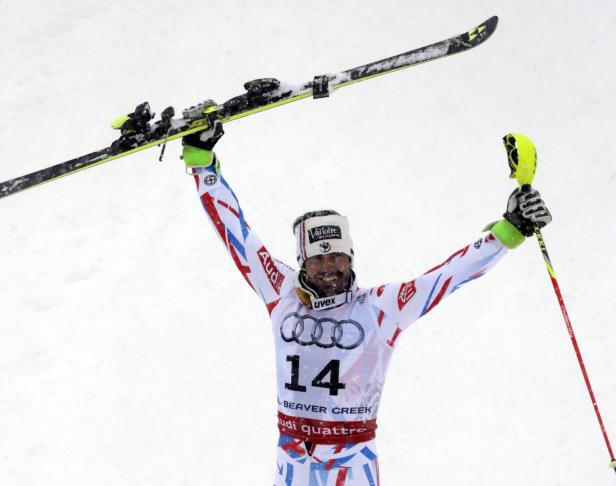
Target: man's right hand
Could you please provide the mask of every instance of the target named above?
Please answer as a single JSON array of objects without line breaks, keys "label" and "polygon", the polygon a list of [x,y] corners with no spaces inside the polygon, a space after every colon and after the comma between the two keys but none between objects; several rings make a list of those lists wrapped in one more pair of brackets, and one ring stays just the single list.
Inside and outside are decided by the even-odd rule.
[{"label": "man's right hand", "polygon": [[214,166],[217,173],[221,170],[216,157],[212,150],[215,145],[224,133],[222,123],[216,121],[213,126],[207,130],[182,137],[183,149],[182,157],[184,161],[186,168],[194,168]]}]

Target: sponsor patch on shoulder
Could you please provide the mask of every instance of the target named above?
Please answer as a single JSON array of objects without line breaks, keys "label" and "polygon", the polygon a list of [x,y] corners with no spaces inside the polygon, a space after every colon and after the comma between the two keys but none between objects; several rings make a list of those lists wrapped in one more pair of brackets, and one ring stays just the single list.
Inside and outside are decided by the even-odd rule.
[{"label": "sponsor patch on shoulder", "polygon": [[266,274],[270,283],[275,291],[279,296],[282,284],[284,280],[284,275],[277,267],[274,260],[270,255],[266,248],[263,246],[257,251],[259,259]]},{"label": "sponsor patch on shoulder", "polygon": [[415,280],[411,280],[413,281],[403,283],[400,287],[398,295],[398,307],[401,311],[408,303],[413,298],[417,291],[416,289]]}]

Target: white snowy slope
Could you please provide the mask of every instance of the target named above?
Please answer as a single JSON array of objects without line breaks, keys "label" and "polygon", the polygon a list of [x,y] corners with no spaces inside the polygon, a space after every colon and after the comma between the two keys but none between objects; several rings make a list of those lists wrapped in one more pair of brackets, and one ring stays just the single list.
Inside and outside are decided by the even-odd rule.
[{"label": "white snowy slope", "polygon": [[[615,225],[616,194],[615,95],[616,10],[612,0],[572,1],[278,1],[0,1],[0,180],[6,180],[106,146],[116,137],[108,123],[147,99],[158,113],[171,104],[178,111],[208,97],[221,101],[241,93],[244,81],[269,75],[291,84],[377,60],[461,33],[497,13],[501,21],[491,40],[472,51],[344,88],[328,99],[302,101],[229,124],[217,151],[249,221],[277,257],[294,264],[293,218],[309,209],[331,207],[350,217],[359,282],[363,287],[415,277],[478,237],[485,224],[500,217],[513,187],[500,138],[509,131],[523,132],[536,142],[540,159],[536,182],[555,218],[544,234],[610,437],[616,443]],[[184,176],[176,141],[160,164],[153,149],[0,200],[0,483],[4,486],[127,486],[270,485],[275,465],[276,423],[273,347],[267,313],[227,257],[204,215],[191,178]],[[379,452],[383,485],[605,486],[616,482],[582,377],[536,242],[528,240],[481,280],[468,284],[402,336],[390,370],[379,418]]]}]

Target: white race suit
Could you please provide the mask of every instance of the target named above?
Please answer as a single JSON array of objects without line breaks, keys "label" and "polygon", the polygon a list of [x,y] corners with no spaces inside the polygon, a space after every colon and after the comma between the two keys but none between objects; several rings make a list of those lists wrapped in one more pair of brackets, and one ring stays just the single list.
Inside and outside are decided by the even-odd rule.
[{"label": "white race suit", "polygon": [[248,224],[237,198],[224,178],[209,168],[195,170],[194,177],[203,207],[239,271],[264,303],[270,315],[276,352],[277,391],[279,439],[274,485],[287,486],[346,486],[361,485],[376,486],[380,484],[375,443],[376,418],[388,365],[400,335],[410,324],[429,312],[445,298],[466,283],[483,275],[506,253],[506,249],[491,233],[485,234],[474,242],[456,251],[445,261],[412,280],[387,284],[371,288],[353,287],[351,301],[333,309],[314,310],[303,305],[296,294],[296,271],[272,257],[260,239]]}]

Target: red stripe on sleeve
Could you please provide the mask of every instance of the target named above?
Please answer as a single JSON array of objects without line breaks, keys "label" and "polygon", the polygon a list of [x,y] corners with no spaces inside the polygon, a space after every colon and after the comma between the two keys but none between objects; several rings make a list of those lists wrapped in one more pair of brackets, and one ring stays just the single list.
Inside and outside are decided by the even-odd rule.
[{"label": "red stripe on sleeve", "polygon": [[249,266],[243,265],[238,256],[235,250],[232,246],[227,245],[230,253],[237,267],[249,285],[254,289],[254,287],[250,280],[248,276],[251,270]]},{"label": "red stripe on sleeve", "polygon": [[234,262],[241,273],[250,286],[254,291],[254,287],[248,276],[251,271],[250,267],[246,265],[243,265],[236,251],[229,243],[226,236],[226,227],[222,221],[215,207],[213,198],[207,193],[204,193],[201,198],[206,209],[215,227],[228,250],[231,255]]},{"label": "red stripe on sleeve", "polygon": [[392,347],[394,347],[395,342],[399,336],[401,332],[401,329],[398,327],[397,326],[393,336],[390,340],[387,341],[387,344]]},{"label": "red stripe on sleeve", "polygon": [[426,274],[430,273],[444,266],[449,263],[455,258],[464,256],[467,252],[470,246],[470,245],[459,250],[450,256],[447,260],[440,264],[432,268],[426,272],[424,273]]},{"label": "red stripe on sleeve", "polygon": [[225,245],[227,245],[226,230],[225,226],[220,217],[215,207],[212,196],[211,197],[207,192],[200,197],[214,225]]},{"label": "red stripe on sleeve", "polygon": [[271,316],[272,313],[274,309],[278,304],[280,300],[281,299],[278,299],[274,301],[267,304],[266,303],[266,307],[270,316]]},{"label": "red stripe on sleeve", "polygon": [[[233,215],[239,219],[240,219],[240,216],[238,211],[234,208],[224,201],[220,200],[216,200],[217,204],[229,210]],[[243,222],[245,223],[247,228],[250,229],[250,228],[249,224],[245,221]]]}]

